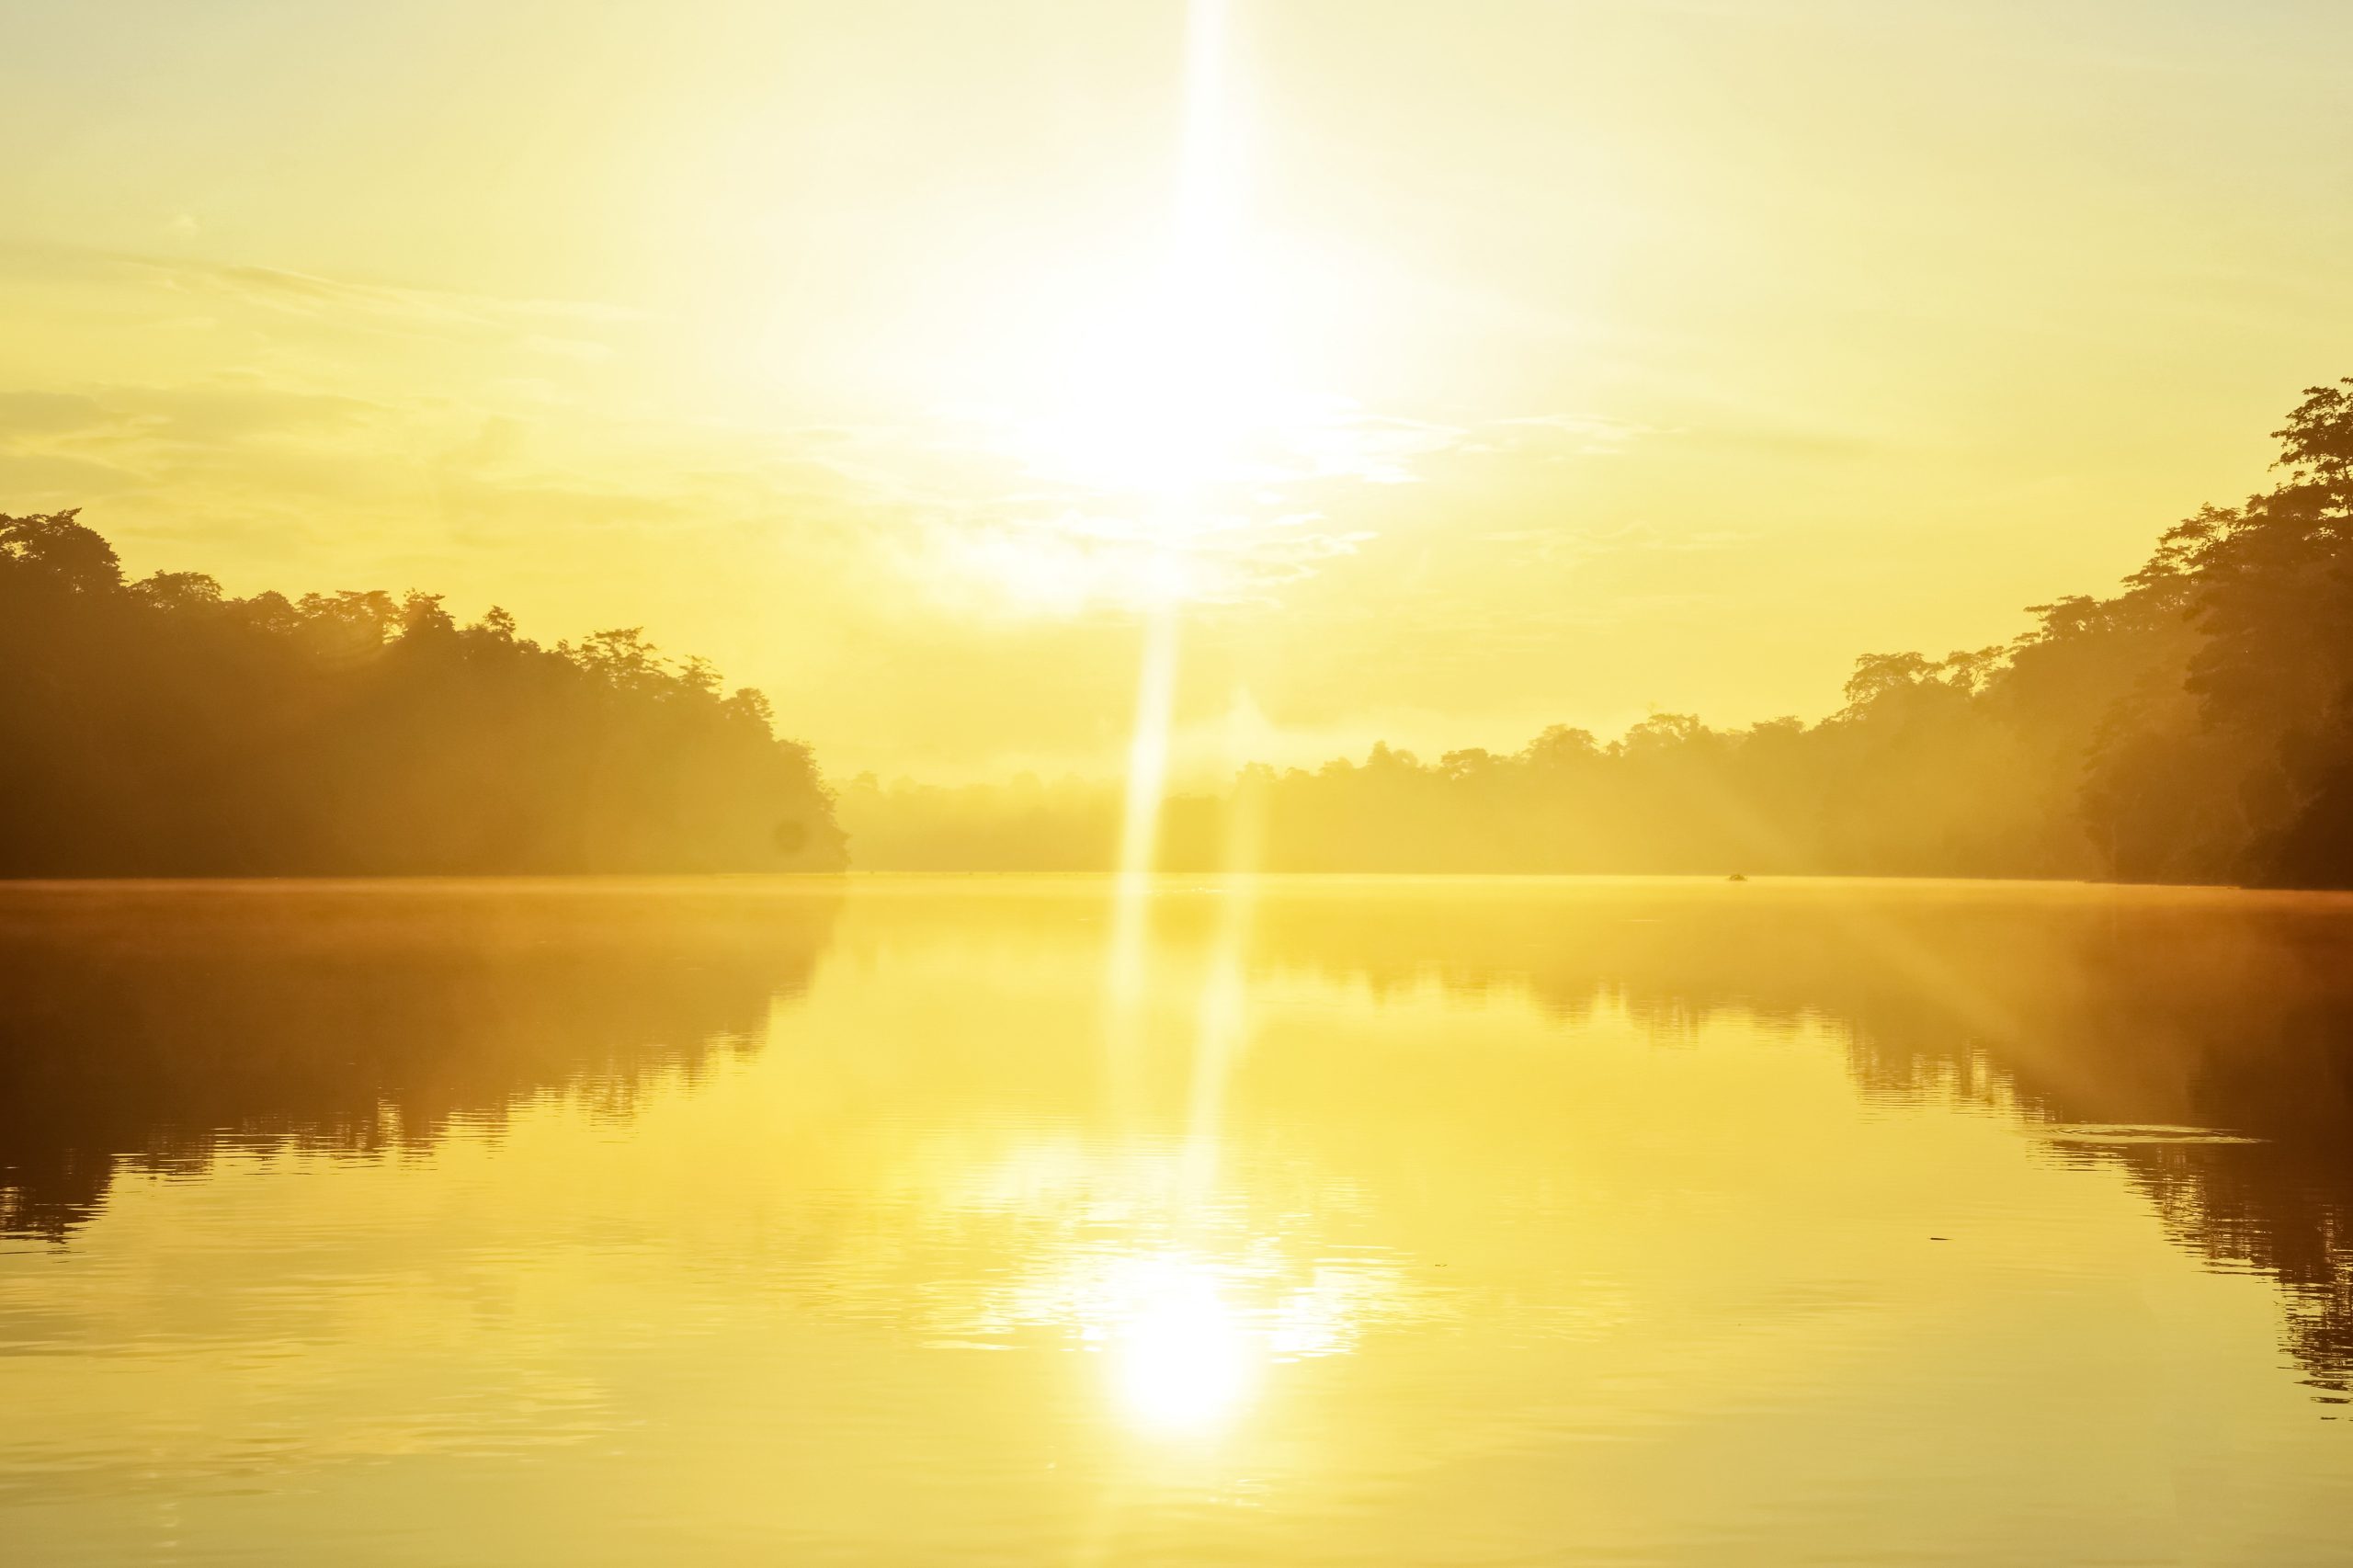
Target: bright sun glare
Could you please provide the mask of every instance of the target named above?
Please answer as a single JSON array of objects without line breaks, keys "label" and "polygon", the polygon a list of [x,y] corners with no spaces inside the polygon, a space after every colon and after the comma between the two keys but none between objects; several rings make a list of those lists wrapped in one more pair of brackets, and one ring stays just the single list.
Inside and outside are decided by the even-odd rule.
[{"label": "bright sun glare", "polygon": [[1245,169],[1231,97],[1226,0],[1192,0],[1188,10],[1182,135],[1169,240],[1145,276],[1106,296],[1066,305],[1056,339],[1063,352],[1040,354],[1029,394],[1003,419],[1002,444],[1032,475],[1090,498],[1049,528],[983,545],[974,562],[1023,600],[1067,606],[1097,599],[1147,608],[1205,597],[1216,585],[1206,554],[1244,540],[1255,523],[1229,494],[1270,476],[1269,454],[1288,445],[1287,433],[1313,409],[1295,392],[1260,292],[1265,268],[1240,221]]},{"label": "bright sun glare", "polygon": [[1157,1259],[1140,1268],[1131,1283],[1133,1292],[1113,1342],[1116,1391],[1124,1414],[1142,1429],[1165,1433],[1199,1432],[1237,1414],[1252,1386],[1251,1343],[1235,1311],[1224,1300],[1212,1275],[1180,1259]]}]

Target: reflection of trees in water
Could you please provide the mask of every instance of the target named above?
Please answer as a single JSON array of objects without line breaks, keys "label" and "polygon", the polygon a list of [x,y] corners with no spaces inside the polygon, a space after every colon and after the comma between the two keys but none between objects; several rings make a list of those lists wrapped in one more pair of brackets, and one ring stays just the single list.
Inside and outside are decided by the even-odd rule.
[{"label": "reflection of trees in water", "polygon": [[772,997],[801,989],[829,933],[835,899],[823,889],[706,885],[648,895],[643,884],[483,885],[18,889],[0,896],[0,1231],[60,1237],[97,1213],[117,1169],[199,1173],[223,1151],[288,1146],[355,1154],[426,1146],[459,1120],[500,1118],[525,1097],[561,1087],[620,1115],[657,1074],[699,1069],[714,1052],[757,1040]]},{"label": "reflection of trees in water", "polygon": [[2281,1288],[2287,1313],[2286,1344],[2313,1386],[2334,1403],[2353,1400],[2353,1205],[2347,1193],[2353,1181],[2341,1149],[2259,1144],[2225,1147],[2167,1145],[2123,1146],[2111,1152],[2154,1198],[2169,1234],[2221,1265],[2269,1274]]},{"label": "reflection of trees in water", "polygon": [[[1344,978],[1381,996],[1435,985],[1467,997],[1509,989],[1566,1022],[1613,1007],[1664,1040],[1684,1040],[1721,1015],[1835,1032],[1866,1096],[1978,1104],[2038,1123],[2221,1129],[2263,1141],[2241,1144],[2052,1142],[2050,1157],[2124,1169],[2151,1197],[2171,1235],[2219,1267],[2261,1270],[2282,1288],[2289,1347],[2317,1389],[2353,1395],[2353,900],[2019,888],[1638,887],[1573,893],[1534,882],[1427,884],[1397,896],[1298,889],[1261,902],[1254,918],[1259,962]],[[642,886],[13,891],[0,903],[0,1230],[60,1237],[97,1211],[115,1169],[199,1171],[223,1149],[287,1146],[354,1153],[423,1146],[457,1120],[497,1118],[522,1098],[561,1087],[622,1113],[650,1078],[757,1036],[772,996],[799,990],[830,937],[835,899],[824,890],[702,883],[647,897]],[[900,935],[1024,947],[1040,915],[1021,905],[908,900],[890,915]],[[949,1053],[908,1065],[939,1095],[983,1093],[1006,1064]],[[1207,940],[1218,913],[1208,898],[1169,901],[1156,919],[1178,946]],[[1069,940],[1095,940],[1089,899],[1063,894],[1044,922]]]},{"label": "reflection of trees in water", "polygon": [[1563,896],[1463,884],[1434,900],[1272,899],[1258,917],[1267,960],[1354,975],[1378,993],[1432,983],[1467,994],[1514,988],[1568,1022],[1613,1006],[1665,1040],[1685,1038],[1715,1015],[1735,1014],[1778,1028],[1823,1024],[1846,1040],[1851,1073],[1866,1096],[1894,1100],[1960,1100],[2013,1113],[2038,1124],[2222,1130],[2258,1142],[2054,1142],[2054,1157],[2120,1166],[2151,1196],[2170,1235],[2219,1267],[2260,1270],[2279,1282],[2289,1315],[2287,1344],[2313,1386],[2335,1397],[2353,1396],[2353,902],[2334,898],[2064,888],[1846,888],[1753,883],[1738,890],[1634,888]]}]

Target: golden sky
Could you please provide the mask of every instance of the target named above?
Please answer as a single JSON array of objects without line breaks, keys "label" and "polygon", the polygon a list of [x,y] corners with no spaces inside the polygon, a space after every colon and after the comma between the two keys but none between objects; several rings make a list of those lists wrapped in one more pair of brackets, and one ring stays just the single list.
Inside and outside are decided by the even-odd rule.
[{"label": "golden sky", "polygon": [[411,585],[446,590],[461,614],[502,602],[545,638],[629,623],[765,687],[837,778],[866,767],[936,778],[1115,767],[1131,722],[1141,616],[1177,607],[1179,766],[1307,760],[1369,743],[1513,747],[1552,721],[1611,730],[1658,708],[1728,722],[1827,710],[1858,652],[1974,645],[2014,634],[2028,603],[2113,585],[2169,519],[2262,483],[2270,430],[2303,385],[2353,372],[2353,9],[2333,0],[411,0],[370,6],[298,0],[0,2],[0,511],[81,505],[134,570],[206,569],[233,590]]}]

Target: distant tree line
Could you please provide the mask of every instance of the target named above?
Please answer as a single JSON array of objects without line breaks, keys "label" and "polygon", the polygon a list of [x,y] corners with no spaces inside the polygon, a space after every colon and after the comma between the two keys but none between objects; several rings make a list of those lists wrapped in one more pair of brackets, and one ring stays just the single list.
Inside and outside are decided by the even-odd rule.
[{"label": "distant tree line", "polygon": [[633,629],[548,647],[524,637],[504,609],[461,626],[433,595],[357,592],[232,598],[208,575],[168,572],[127,583],[112,546],[70,512],[0,518],[0,876],[668,872],[838,868],[847,861],[830,796],[805,746],[777,737],[767,699],[749,687],[726,694],[708,662],[666,660]]},{"label": "distant tree line", "polygon": [[[1193,870],[1238,862],[1276,869],[1834,873],[2052,877],[2353,887],[2353,381],[2311,389],[2279,432],[2280,482],[2235,507],[2207,507],[2165,534],[2150,560],[2114,597],[2074,597],[2035,608],[2040,624],[2010,644],[1930,657],[1912,652],[1859,659],[1837,712],[1812,725],[1791,717],[1722,731],[1686,714],[1659,714],[1607,744],[1584,730],[1555,726],[1512,756],[1466,749],[1427,762],[1384,745],[1313,770],[1248,767],[1227,792],[1172,799],[1162,833],[1161,864]],[[1116,855],[1118,806],[1110,791],[1073,785],[944,790],[860,779],[842,802],[864,865],[938,869],[1104,866]]]}]

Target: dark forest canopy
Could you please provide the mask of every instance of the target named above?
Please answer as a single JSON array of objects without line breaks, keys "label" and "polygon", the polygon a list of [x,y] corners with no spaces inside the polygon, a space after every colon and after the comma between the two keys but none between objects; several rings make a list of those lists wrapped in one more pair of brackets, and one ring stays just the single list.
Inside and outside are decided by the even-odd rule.
[{"label": "dark forest canopy", "polygon": [[609,631],[551,648],[524,638],[503,609],[461,627],[432,595],[356,592],[231,598],[203,574],[165,573],[128,583],[108,541],[68,513],[0,517],[0,876],[662,872],[836,869],[847,861],[831,800],[805,746],[775,736],[767,699],[749,687],[727,695],[707,662],[665,660],[634,630]]},{"label": "dark forest canopy", "polygon": [[[2149,562],[2113,597],[2074,597],[2034,608],[2040,624],[2011,643],[1931,658],[1909,652],[1860,658],[1836,714],[1810,725],[1791,717],[1721,731],[1685,714],[1658,714],[1608,744],[1579,729],[1552,727],[1516,755],[1461,750],[1428,763],[1386,746],[1312,770],[1250,767],[1228,793],[1170,801],[1160,851],[1165,867],[1202,870],[1241,861],[1273,869],[1765,872],[2120,878],[2123,880],[2353,887],[2353,381],[2311,389],[2280,431],[2279,483],[2235,507],[2207,507],[2164,535]],[[1112,790],[1077,786],[887,788],[863,778],[844,794],[843,812],[865,866],[950,869],[1101,867],[1115,857],[1120,810]]]},{"label": "dark forest canopy", "polygon": [[[2310,390],[2281,429],[2278,483],[2234,507],[2208,507],[2171,529],[2120,594],[2037,606],[2038,625],[2011,643],[1931,658],[1910,652],[1862,657],[1834,715],[1714,730],[1690,715],[1656,714],[1613,742],[1557,725],[1514,755],[1462,750],[1429,762],[1385,746],[1312,770],[1249,767],[1224,791],[1168,801],[1159,858],[1169,869],[1966,875],[2353,887],[2353,381]],[[433,596],[368,593],[226,598],[210,577],[169,573],[126,584],[110,546],[70,513],[0,518],[0,875],[681,871],[838,868],[848,858],[834,804],[805,747],[777,738],[758,692],[724,693],[707,663],[665,661],[632,630],[542,648],[500,610],[460,627]],[[868,777],[839,802],[863,866],[880,869],[1086,869],[1114,862],[1120,813],[1116,785],[883,788]]]}]

